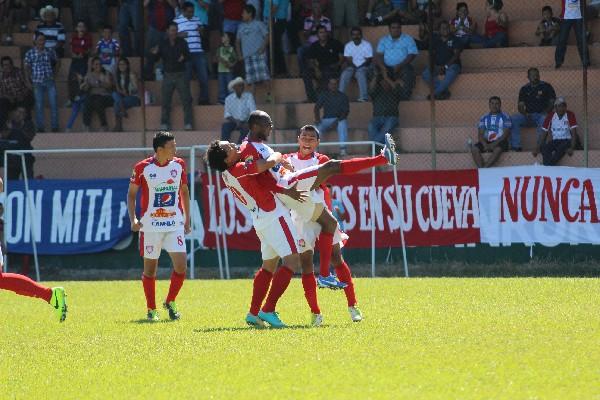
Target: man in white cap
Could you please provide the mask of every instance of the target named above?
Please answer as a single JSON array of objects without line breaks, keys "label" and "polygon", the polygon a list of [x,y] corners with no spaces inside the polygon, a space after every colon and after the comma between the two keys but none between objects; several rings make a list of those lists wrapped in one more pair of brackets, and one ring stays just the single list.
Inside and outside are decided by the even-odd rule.
[{"label": "man in white cap", "polygon": [[245,92],[245,82],[243,78],[238,77],[228,83],[228,89],[231,93],[225,98],[224,115],[224,120],[221,131],[221,140],[229,141],[232,132],[235,130],[240,130],[240,136],[237,143],[241,143],[242,139],[248,134],[248,126],[247,121],[251,113],[256,110],[256,105],[254,97],[250,92]]},{"label": "man in white cap", "polygon": [[46,41],[45,45],[46,49],[53,49],[60,58],[64,57],[65,33],[63,25],[57,21],[59,14],[59,10],[51,5],[47,5],[40,10],[40,17],[42,21],[37,27],[35,32],[34,39],[41,33],[46,37]]},{"label": "man in white cap", "polygon": [[[533,153],[534,158],[541,152],[543,159],[543,165],[548,166],[553,166],[557,164],[566,152],[569,156],[572,156],[576,146],[578,137],[577,134],[577,123],[575,115],[572,111],[567,110],[567,105],[564,97],[558,97],[555,102],[555,111],[549,113],[546,118],[542,126],[542,134],[536,148]],[[548,132],[552,140],[547,141]]]}]

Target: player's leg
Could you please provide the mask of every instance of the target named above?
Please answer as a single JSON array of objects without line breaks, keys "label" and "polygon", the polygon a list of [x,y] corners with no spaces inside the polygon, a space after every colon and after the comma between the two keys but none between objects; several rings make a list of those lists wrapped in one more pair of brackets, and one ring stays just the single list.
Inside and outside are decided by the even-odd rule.
[{"label": "player's leg", "polygon": [[336,243],[333,247],[332,260],[337,276],[341,281],[347,284],[344,290],[347,299],[348,309],[350,313],[352,321],[357,322],[362,321],[362,313],[358,307],[355,293],[354,284],[352,278],[351,271],[344,259],[341,251],[341,247],[340,243]]},{"label": "player's leg", "polygon": [[314,274],[313,257],[314,253],[312,249],[300,254],[300,259],[302,271],[302,283],[305,297],[311,311],[311,326],[319,326],[322,324],[323,320],[318,302],[317,293],[317,286]]},{"label": "player's leg", "polygon": [[179,292],[182,287],[185,280],[187,268],[187,257],[185,239],[183,231],[175,231],[173,232],[169,232],[165,237],[163,246],[170,256],[173,266],[173,270],[170,279],[170,285],[168,294],[163,304],[164,308],[168,310],[170,319],[173,320],[177,320],[181,318],[175,301]]},{"label": "player's leg", "polygon": [[321,227],[321,231],[319,235],[319,247],[320,269],[318,280],[319,287],[323,288],[340,289],[344,288],[347,286],[330,274],[331,257],[333,247],[334,235],[338,226],[337,220],[325,206],[322,210],[321,214],[316,221]]},{"label": "player's leg", "polygon": [[157,310],[155,296],[156,278],[158,262],[158,259],[160,255],[162,242],[162,233],[156,232],[140,232],[140,252],[143,259],[143,266],[142,283],[147,306],[147,319],[154,322],[159,320],[159,316]]},{"label": "player's leg", "polygon": [[248,325],[261,328],[265,326],[264,322],[258,317],[262,303],[267,295],[275,271],[279,263],[280,258],[277,256],[268,260],[263,260],[262,266],[255,275],[253,282],[253,289],[250,307],[250,309],[246,317],[246,322]]}]

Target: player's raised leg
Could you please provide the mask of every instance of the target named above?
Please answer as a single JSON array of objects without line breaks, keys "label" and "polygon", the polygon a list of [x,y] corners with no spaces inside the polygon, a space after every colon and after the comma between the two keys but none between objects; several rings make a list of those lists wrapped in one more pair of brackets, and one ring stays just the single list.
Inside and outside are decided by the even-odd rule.
[{"label": "player's raised leg", "polygon": [[352,321],[357,322],[362,321],[363,317],[361,310],[358,307],[353,280],[352,279],[351,271],[344,259],[341,251],[341,247],[338,242],[333,248],[332,259],[336,274],[340,281],[348,285],[344,289],[347,300],[348,308]]},{"label": "player's raised leg", "polygon": [[346,284],[341,282],[332,275],[331,275],[329,270],[331,263],[331,258],[333,246],[334,235],[338,227],[337,221],[328,208],[324,207],[322,212],[316,222],[322,227],[321,232],[319,235],[319,246],[320,272],[317,280],[320,288],[341,289],[346,288]]}]

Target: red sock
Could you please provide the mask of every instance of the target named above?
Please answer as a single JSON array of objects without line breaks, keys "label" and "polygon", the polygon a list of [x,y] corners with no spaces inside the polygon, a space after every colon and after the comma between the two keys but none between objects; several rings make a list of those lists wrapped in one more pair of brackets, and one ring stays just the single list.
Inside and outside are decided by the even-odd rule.
[{"label": "red sock", "polygon": [[286,266],[282,266],[274,273],[272,284],[266,300],[264,305],[261,310],[264,312],[274,312],[276,308],[276,304],[287,288],[291,280],[293,275],[293,271]]},{"label": "red sock", "polygon": [[156,278],[150,277],[143,274],[142,277],[142,281],[148,309],[154,310],[156,309],[155,294],[155,288]]},{"label": "red sock", "polygon": [[387,160],[382,154],[377,156],[364,158],[355,158],[348,160],[341,160],[341,169],[340,174],[346,175],[353,174],[357,173],[365,169],[378,166],[385,165],[389,162]]},{"label": "red sock", "polygon": [[320,266],[320,276],[326,277],[330,275],[330,267],[331,257],[333,245],[333,234],[329,233],[321,232],[319,236],[319,244]]},{"label": "red sock", "polygon": [[345,260],[341,265],[335,267],[336,274],[339,280],[349,285],[344,289],[345,294],[347,298],[348,306],[351,307],[357,304],[351,272]]},{"label": "red sock", "polygon": [[263,301],[267,294],[271,281],[273,278],[273,273],[272,273],[262,268],[257,271],[255,275],[253,285],[253,291],[250,309],[250,313],[255,316],[257,315],[259,311]]},{"label": "red sock", "polygon": [[168,294],[165,301],[168,303],[175,300],[184,282],[186,276],[185,273],[180,274],[173,270],[171,277],[170,286]]},{"label": "red sock", "polygon": [[313,314],[320,314],[320,309],[318,304],[317,295],[317,287],[315,277],[313,273],[302,274],[302,283],[304,290],[305,297],[310,308]]},{"label": "red sock", "polygon": [[8,290],[20,295],[30,297],[41,298],[49,303],[52,295],[52,289],[39,284],[28,277],[23,275],[11,273],[0,273],[0,289]]}]

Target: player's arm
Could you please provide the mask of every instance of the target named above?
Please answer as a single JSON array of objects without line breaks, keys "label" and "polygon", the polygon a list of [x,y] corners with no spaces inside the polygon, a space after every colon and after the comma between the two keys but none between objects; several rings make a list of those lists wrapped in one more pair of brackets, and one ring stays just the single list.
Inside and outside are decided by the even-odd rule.
[{"label": "player's arm", "polygon": [[189,187],[187,184],[182,184],[180,190],[183,202],[183,209],[185,218],[184,229],[185,233],[188,234],[191,232],[190,202],[190,198]]},{"label": "player's arm", "polygon": [[257,183],[270,192],[279,194],[283,194],[299,202],[305,202],[309,194],[305,191],[300,191],[296,189],[297,182],[288,188],[282,186],[278,184],[273,177],[269,174],[261,174],[257,176]]},{"label": "player's arm", "polygon": [[130,183],[128,191],[127,200],[127,205],[129,217],[131,225],[131,230],[135,232],[139,231],[142,226],[136,215],[136,202],[137,194],[140,186],[134,183]]},{"label": "player's arm", "polygon": [[274,167],[281,162],[283,158],[282,154],[278,152],[275,152],[270,155],[268,159],[259,159],[244,163],[245,162],[237,163],[243,165],[245,170],[244,173],[235,176],[238,177],[245,175],[252,175],[259,174],[269,169]]}]

